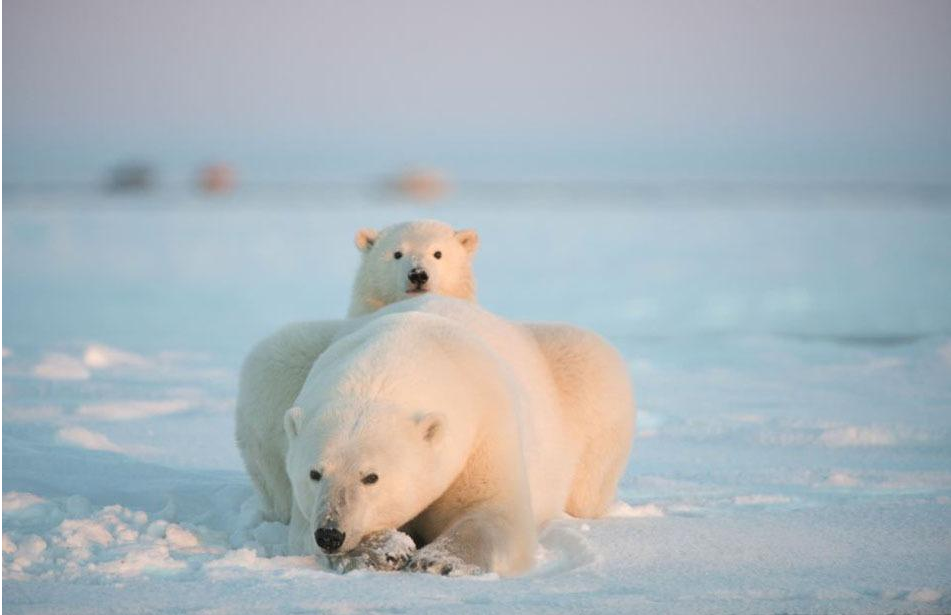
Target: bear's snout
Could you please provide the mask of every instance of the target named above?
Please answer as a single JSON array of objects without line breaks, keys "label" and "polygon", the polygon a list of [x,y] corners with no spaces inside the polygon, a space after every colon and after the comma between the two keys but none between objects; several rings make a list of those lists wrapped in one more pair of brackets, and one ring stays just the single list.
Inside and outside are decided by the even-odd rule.
[{"label": "bear's snout", "polygon": [[418,291],[429,279],[427,272],[421,268],[414,268],[409,272],[408,277],[409,281],[415,286]]},{"label": "bear's snout", "polygon": [[344,542],[346,534],[334,528],[318,528],[315,532],[315,538],[317,545],[327,553],[331,553],[335,552],[341,547]]}]

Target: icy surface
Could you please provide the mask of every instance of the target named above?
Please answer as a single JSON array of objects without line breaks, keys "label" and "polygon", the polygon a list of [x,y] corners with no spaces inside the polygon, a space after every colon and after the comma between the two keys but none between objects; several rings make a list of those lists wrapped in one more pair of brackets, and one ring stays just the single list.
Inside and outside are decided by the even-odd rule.
[{"label": "icy surface", "polygon": [[[3,609],[11,613],[262,612],[564,613],[949,612],[951,603],[951,201],[946,193],[767,192],[610,194],[516,192],[457,198],[440,209],[419,209],[358,193],[251,195],[216,202],[169,194],[130,200],[66,194],[5,194],[3,237]],[[559,519],[544,530],[534,570],[521,578],[452,577],[358,570],[343,575],[323,569],[315,558],[285,556],[286,527],[262,520],[233,442],[232,410],[240,361],[253,342],[287,321],[343,315],[358,254],[351,242],[356,228],[427,216],[478,229],[483,240],[476,264],[482,304],[511,318],[568,321],[594,328],[618,346],[630,365],[639,404],[638,435],[618,501],[604,520]]]}]

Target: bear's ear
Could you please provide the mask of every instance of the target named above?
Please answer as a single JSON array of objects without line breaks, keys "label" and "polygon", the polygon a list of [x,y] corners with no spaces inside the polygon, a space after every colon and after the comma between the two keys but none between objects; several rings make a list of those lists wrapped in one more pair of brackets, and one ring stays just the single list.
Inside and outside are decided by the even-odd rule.
[{"label": "bear's ear", "polygon": [[463,229],[455,232],[455,237],[466,250],[471,254],[477,250],[479,243],[479,238],[477,232],[472,229]]},{"label": "bear's ear", "polygon": [[435,443],[441,439],[444,428],[444,419],[443,415],[436,413],[429,413],[421,416],[416,419],[417,429],[424,441],[431,443]]},{"label": "bear's ear", "polygon": [[376,241],[379,233],[375,230],[368,228],[362,228],[355,234],[355,244],[358,249],[363,252],[368,252]]},{"label": "bear's ear", "polygon": [[295,406],[286,411],[284,418],[284,428],[287,435],[290,438],[296,437],[299,433],[303,420],[303,415],[302,410],[299,406]]}]

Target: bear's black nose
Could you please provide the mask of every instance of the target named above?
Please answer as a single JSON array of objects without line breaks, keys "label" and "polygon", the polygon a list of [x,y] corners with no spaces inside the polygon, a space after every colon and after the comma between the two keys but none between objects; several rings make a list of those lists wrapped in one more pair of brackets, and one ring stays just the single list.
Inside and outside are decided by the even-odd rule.
[{"label": "bear's black nose", "polygon": [[318,528],[315,532],[315,539],[319,547],[328,553],[332,553],[338,550],[344,542],[345,538],[345,533],[333,528]]},{"label": "bear's black nose", "polygon": [[428,275],[424,269],[418,268],[413,268],[409,273],[408,277],[410,282],[418,288],[424,285],[429,280]]}]

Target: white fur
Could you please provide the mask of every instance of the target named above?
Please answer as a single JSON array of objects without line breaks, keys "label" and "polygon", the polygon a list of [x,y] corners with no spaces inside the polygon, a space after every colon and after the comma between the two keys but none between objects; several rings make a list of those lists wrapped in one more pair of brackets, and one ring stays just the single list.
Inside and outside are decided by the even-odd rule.
[{"label": "white fur", "polygon": [[422,220],[394,225],[377,232],[371,229],[361,229],[356,233],[355,244],[362,253],[361,262],[354,284],[349,316],[365,315],[397,301],[417,296],[418,291],[409,281],[409,272],[415,268],[424,270],[429,278],[423,291],[436,294],[475,301],[475,286],[471,269],[471,260],[478,246],[478,235],[472,230],[455,231],[444,223],[432,220]]},{"label": "white fur", "polygon": [[[594,334],[555,325],[537,325],[532,329],[502,320],[470,303],[430,295],[397,303],[371,315],[329,327],[324,323],[303,323],[287,327],[257,346],[244,365],[237,412],[237,437],[244,460],[271,517],[291,524],[290,547],[297,553],[317,553],[313,530],[328,522],[347,534],[342,552],[355,548],[363,536],[398,526],[426,545],[415,555],[410,568],[434,571],[483,569],[511,575],[531,565],[537,526],[565,512],[578,516],[601,516],[612,502],[630,448],[634,418],[630,386],[623,361],[612,348]],[[378,483],[366,486],[360,479],[372,471],[380,476]],[[322,472],[319,483],[309,478],[311,468]]]}]

